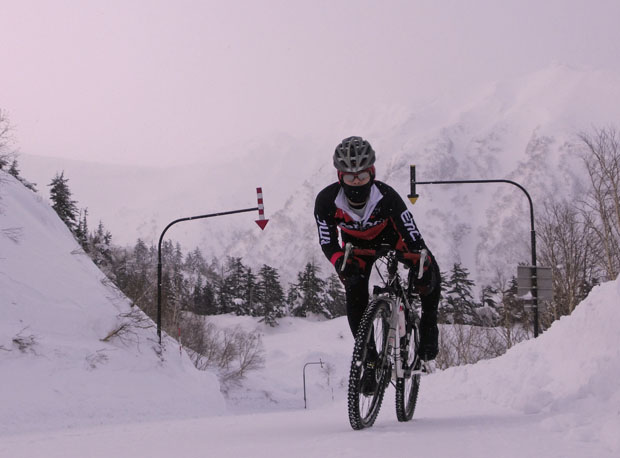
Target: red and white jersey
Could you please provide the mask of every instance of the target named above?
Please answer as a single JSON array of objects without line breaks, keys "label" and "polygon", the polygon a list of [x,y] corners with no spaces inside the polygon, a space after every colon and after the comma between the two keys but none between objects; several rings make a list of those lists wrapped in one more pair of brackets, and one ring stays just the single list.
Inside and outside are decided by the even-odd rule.
[{"label": "red and white jersey", "polygon": [[[333,263],[343,254],[342,245],[347,242],[352,242],[355,246],[363,248],[375,248],[383,244],[387,244],[403,251],[419,250],[426,247],[424,242],[411,213],[398,193],[391,186],[379,181],[375,181],[371,189],[368,201],[363,209],[356,209],[350,206],[342,188],[338,182],[326,187],[317,195],[314,212],[318,230],[319,240],[322,249],[327,258]],[[339,227],[342,243],[339,242],[338,233]]]}]

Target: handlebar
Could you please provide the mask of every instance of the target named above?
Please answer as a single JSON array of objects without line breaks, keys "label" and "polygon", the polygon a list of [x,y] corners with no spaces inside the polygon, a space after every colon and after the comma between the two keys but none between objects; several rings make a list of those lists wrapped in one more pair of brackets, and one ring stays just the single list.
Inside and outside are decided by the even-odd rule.
[{"label": "handlebar", "polygon": [[424,267],[425,261],[428,256],[428,252],[425,248],[417,252],[404,252],[388,246],[377,249],[356,248],[349,242],[345,244],[345,251],[344,258],[341,269],[342,271],[346,266],[346,262],[350,255],[365,256],[376,258],[386,255],[391,252],[395,252],[396,258],[400,261],[405,261],[403,260],[411,261],[415,264],[419,264],[418,279],[422,278],[424,271]]}]

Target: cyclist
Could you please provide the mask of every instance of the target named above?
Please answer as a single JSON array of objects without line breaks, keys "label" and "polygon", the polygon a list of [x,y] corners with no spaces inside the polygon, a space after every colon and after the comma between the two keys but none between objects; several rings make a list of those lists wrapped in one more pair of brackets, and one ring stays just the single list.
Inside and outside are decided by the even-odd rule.
[{"label": "cyclist", "polygon": [[[343,270],[344,251],[342,247],[347,241],[360,248],[376,248],[385,244],[402,251],[428,249],[410,213],[401,197],[392,187],[375,179],[375,153],[369,142],[360,137],[355,136],[346,138],[336,147],[333,159],[334,165],[337,170],[338,181],[324,188],[316,197],[314,213],[318,228],[319,242],[324,253],[334,266],[345,287],[347,315],[351,332],[355,336],[363,314],[369,300],[368,284],[373,260],[368,258],[353,256],[348,257]],[[427,258],[423,278],[417,279],[418,269],[410,269],[409,280],[421,297],[422,311],[420,327],[420,356],[427,361],[435,359],[438,352],[437,312],[440,295],[440,270],[431,253]],[[340,231],[342,246],[338,240],[338,227]]]}]

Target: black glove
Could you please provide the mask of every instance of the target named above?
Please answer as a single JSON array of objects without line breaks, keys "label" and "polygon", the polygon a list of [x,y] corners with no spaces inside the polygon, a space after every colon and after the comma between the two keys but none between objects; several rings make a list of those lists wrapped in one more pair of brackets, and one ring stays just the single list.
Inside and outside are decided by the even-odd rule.
[{"label": "black glove", "polygon": [[435,269],[431,255],[427,255],[424,262],[423,269],[423,274],[421,278],[418,278],[419,270],[419,264],[410,270],[410,280],[413,284],[416,292],[422,296],[427,296],[433,291],[436,286],[437,281],[436,278]]},{"label": "black glove", "polygon": [[362,259],[356,256],[350,256],[347,261],[343,270],[342,267],[344,259],[344,256],[340,256],[336,261],[334,265],[337,273],[343,281],[350,279],[354,277],[362,277],[366,266],[366,262]]}]

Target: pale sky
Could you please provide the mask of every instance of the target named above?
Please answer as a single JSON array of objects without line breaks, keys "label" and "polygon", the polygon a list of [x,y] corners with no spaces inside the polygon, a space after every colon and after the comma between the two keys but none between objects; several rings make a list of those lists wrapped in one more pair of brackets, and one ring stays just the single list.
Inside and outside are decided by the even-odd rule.
[{"label": "pale sky", "polygon": [[279,132],[308,137],[333,138],[333,143],[356,132],[348,131],[380,107],[395,105],[413,106],[452,91],[467,91],[469,87],[531,72],[556,62],[582,67],[620,71],[620,0],[464,0],[460,1],[266,0],[243,1],[153,0],[0,0],[0,108],[10,116],[18,149],[23,153],[132,164],[164,165],[176,162],[207,161],[227,148]]}]

